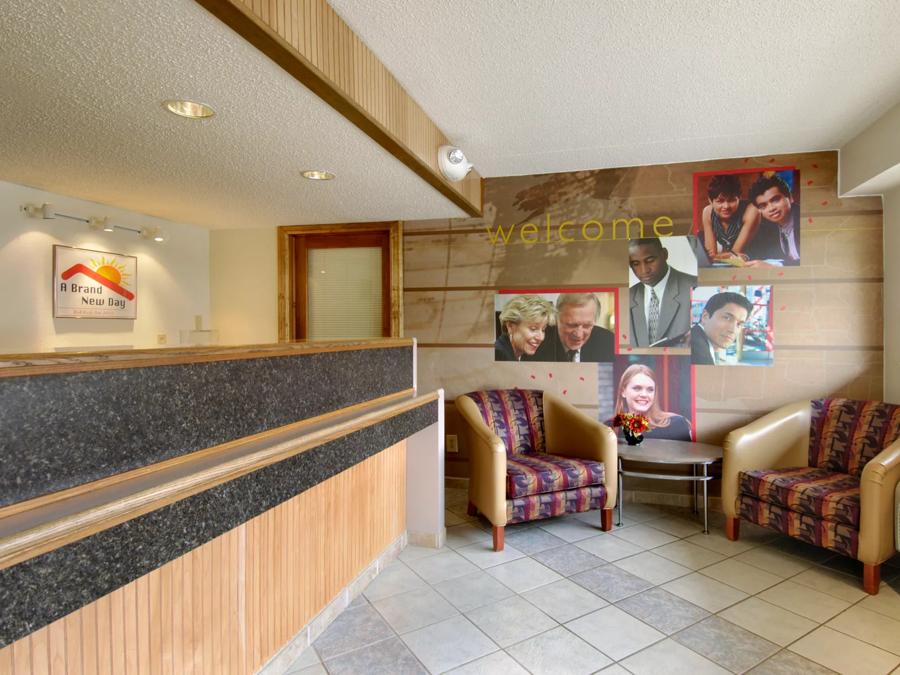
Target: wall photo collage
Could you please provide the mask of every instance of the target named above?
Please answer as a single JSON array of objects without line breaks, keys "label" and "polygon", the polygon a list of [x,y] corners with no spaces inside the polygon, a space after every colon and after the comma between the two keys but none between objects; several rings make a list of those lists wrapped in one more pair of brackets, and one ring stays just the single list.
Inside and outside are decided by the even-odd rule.
[{"label": "wall photo collage", "polygon": [[775,353],[772,287],[768,285],[698,285],[698,270],[711,267],[767,268],[800,265],[799,171],[790,166],[765,170],[740,170],[694,173],[693,235],[634,239],[628,242],[628,259],[622,261],[623,277],[628,276],[626,303],[629,327],[618,326],[622,343],[617,339],[620,287],[549,288],[500,290],[495,296],[495,361],[592,363],[601,369],[612,369],[612,386],[600,384],[600,421],[611,425],[613,415],[639,412],[651,422],[645,437],[684,440],[696,439],[693,366],[772,366]]}]

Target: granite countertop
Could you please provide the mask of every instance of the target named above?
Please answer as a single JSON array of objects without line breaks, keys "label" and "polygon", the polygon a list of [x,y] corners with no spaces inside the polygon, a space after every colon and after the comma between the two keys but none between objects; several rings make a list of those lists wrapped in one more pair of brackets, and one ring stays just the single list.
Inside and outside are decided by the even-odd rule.
[{"label": "granite countertop", "polygon": [[343,415],[273,430],[228,444],[217,453],[152,474],[14,514],[0,520],[0,622],[0,648],[142,576],[285,501],[342,472],[438,421],[438,396],[437,392],[388,403],[376,404]]},{"label": "granite countertop", "polygon": [[409,347],[414,343],[411,338],[378,338],[373,339],[346,341],[299,341],[269,344],[204,347],[182,347],[136,350],[126,350],[52,353],[0,354],[0,378],[30,375],[87,371],[203,362],[341,351]]}]

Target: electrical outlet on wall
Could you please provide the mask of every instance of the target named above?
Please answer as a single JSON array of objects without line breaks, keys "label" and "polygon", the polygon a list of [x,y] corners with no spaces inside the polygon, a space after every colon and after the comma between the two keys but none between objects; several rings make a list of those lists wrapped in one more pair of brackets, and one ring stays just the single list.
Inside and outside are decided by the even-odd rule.
[{"label": "electrical outlet on wall", "polygon": [[445,448],[447,453],[459,453],[458,444],[458,439],[457,435],[453,434],[446,435]]},{"label": "electrical outlet on wall", "polygon": [[157,335],[157,345],[166,345],[167,343],[167,334],[165,333],[161,333]]}]

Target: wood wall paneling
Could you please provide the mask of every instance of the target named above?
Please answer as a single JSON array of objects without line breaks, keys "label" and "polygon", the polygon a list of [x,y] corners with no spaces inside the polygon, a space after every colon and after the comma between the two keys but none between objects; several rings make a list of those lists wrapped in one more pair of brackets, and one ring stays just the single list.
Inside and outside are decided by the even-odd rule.
[{"label": "wood wall paneling", "polygon": [[[418,338],[419,384],[426,389],[445,387],[448,402],[447,433],[453,433],[452,399],[461,393],[491,386],[545,388],[562,394],[593,415],[598,410],[597,367],[589,365],[493,363],[493,295],[501,288],[620,287],[619,318],[620,349],[627,350],[627,240],[605,240],[525,244],[514,235],[508,244],[492,244],[486,230],[531,222],[538,225],[543,238],[547,215],[556,225],[568,218],[579,224],[595,218],[608,226],[614,218],[640,216],[648,223],[661,214],[673,218],[675,235],[689,233],[692,221],[694,172],[793,165],[801,172],[802,266],[771,270],[701,269],[700,285],[772,284],[775,307],[775,363],[771,368],[696,367],[697,427],[700,441],[720,442],[728,431],[784,403],[832,394],[865,399],[882,398],[883,271],[882,266],[882,207],[880,197],[837,198],[837,155],[833,151],[679,164],[485,179],[485,217],[451,220],[412,221],[404,223],[405,335]],[[447,457],[447,475],[467,475],[465,447]],[[648,483],[646,489],[671,490],[670,484]]]},{"label": "wood wall paneling", "polygon": [[123,675],[182,673],[214,675],[256,672],[372,561],[405,531],[406,444],[405,440],[297,496],[104,597],[0,650],[0,675],[80,674]]}]

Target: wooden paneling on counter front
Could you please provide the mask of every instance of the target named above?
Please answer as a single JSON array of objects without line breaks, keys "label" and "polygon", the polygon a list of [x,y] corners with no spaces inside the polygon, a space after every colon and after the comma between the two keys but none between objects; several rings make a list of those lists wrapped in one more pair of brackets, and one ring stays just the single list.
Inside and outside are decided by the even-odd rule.
[{"label": "wooden paneling on counter front", "polygon": [[[486,387],[531,387],[555,391],[594,416],[597,409],[597,366],[588,364],[493,363],[493,294],[499,289],[591,286],[620,288],[618,331],[621,351],[627,351],[627,240],[610,241],[609,226],[614,218],[641,217],[649,227],[659,215],[672,218],[674,234],[690,233],[693,207],[693,172],[795,166],[801,171],[802,266],[767,270],[707,269],[700,271],[700,284],[762,283],[774,286],[775,363],[773,367],[696,367],[697,429],[700,441],[719,442],[728,431],[784,403],[834,394],[863,399],[882,398],[882,205],[879,197],[837,199],[837,153],[822,152],[703,162],[489,179],[485,180],[485,216],[481,219],[422,221],[405,223],[404,296],[405,336],[418,338],[419,385],[423,390],[445,387],[448,401],[465,392]],[[507,244],[491,242],[485,228],[534,222],[543,241],[548,215],[553,225],[553,241],[525,244],[517,234]],[[605,240],[559,242],[555,230],[563,220],[600,220],[606,228]],[[458,456],[448,455],[448,474],[467,474],[465,448]],[[448,409],[448,433],[454,433],[455,415]],[[566,234],[578,237],[580,227],[572,227]]]},{"label": "wooden paneling on counter front", "polygon": [[210,675],[254,673],[282,647],[367,566],[406,530],[406,444],[404,440],[104,597],[0,650],[0,675],[65,675],[189,673]]}]

